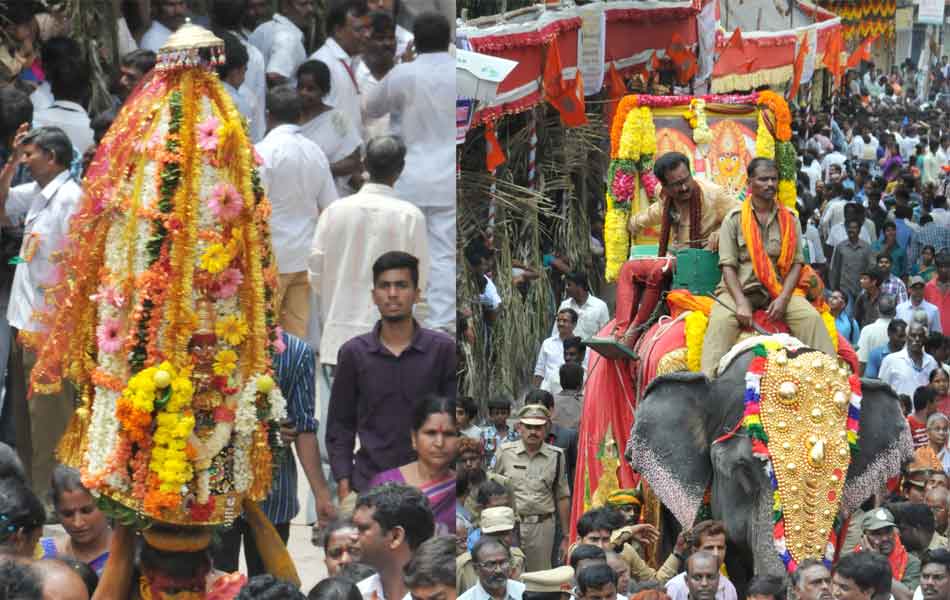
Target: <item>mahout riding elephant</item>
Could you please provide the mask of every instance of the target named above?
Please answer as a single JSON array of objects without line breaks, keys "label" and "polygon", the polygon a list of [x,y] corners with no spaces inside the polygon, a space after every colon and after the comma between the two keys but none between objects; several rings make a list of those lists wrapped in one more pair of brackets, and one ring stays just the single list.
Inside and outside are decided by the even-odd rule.
[{"label": "mahout riding elephant", "polygon": [[[728,538],[726,565],[730,578],[739,590],[756,573],[784,574],[785,569],[773,544],[773,499],[772,488],[761,459],[753,455],[751,436],[738,425],[744,414],[745,378],[753,357],[752,350],[745,350],[713,381],[702,374],[680,372],[657,377],[648,387],[638,406],[625,457],[644,478],[678,524],[664,522],[663,529],[692,526],[707,489],[711,492],[709,507],[713,518],[724,522]],[[879,381],[861,380],[862,390],[858,452],[852,457],[841,494],[840,507],[850,513],[875,492],[891,477],[899,473],[901,466],[912,459],[912,441],[896,395],[890,387]],[[791,358],[812,350],[804,349],[787,355]]]}]

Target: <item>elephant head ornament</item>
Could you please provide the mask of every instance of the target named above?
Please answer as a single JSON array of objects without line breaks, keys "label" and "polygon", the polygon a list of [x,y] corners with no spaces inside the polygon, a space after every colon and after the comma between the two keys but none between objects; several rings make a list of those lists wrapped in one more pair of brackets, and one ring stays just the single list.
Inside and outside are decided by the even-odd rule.
[{"label": "elephant head ornament", "polygon": [[[760,573],[784,574],[785,568],[773,543],[773,490],[762,459],[753,453],[753,440],[741,424],[745,410],[746,378],[754,354],[749,350],[738,354],[720,376],[712,381],[697,373],[676,373],[659,377],[648,386],[637,410],[625,457],[642,476],[684,529],[692,526],[708,488],[710,492],[710,508],[713,517],[724,522],[730,547],[726,560],[730,575],[743,580],[743,574]],[[890,387],[875,381],[863,380],[859,425],[858,452],[851,458],[840,494],[833,503],[850,512],[878,490],[913,457],[911,436],[897,397]],[[821,440],[806,434],[801,442],[807,445],[805,460],[823,460],[828,447]],[[788,355],[792,357],[813,351],[804,349]]]}]

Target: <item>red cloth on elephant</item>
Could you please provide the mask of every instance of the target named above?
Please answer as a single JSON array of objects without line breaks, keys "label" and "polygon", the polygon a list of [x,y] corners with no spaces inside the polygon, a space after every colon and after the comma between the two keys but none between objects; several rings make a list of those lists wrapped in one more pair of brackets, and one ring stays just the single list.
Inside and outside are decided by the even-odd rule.
[{"label": "red cloth on elephant", "polygon": [[[662,258],[639,258],[627,261],[622,265],[618,278],[616,294],[616,327],[623,333],[635,319],[639,322],[645,321],[652,312],[659,298],[659,291],[675,269],[675,258],[670,257]],[[648,290],[654,290],[655,294],[647,294]],[[641,286],[646,289],[641,291]]]}]

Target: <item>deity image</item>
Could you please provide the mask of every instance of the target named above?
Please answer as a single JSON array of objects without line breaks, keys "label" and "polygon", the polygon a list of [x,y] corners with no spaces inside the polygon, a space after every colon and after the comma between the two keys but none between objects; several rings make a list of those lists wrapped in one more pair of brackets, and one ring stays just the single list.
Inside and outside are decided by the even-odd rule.
[{"label": "deity image", "polygon": [[747,179],[746,168],[753,155],[748,146],[747,139],[755,139],[754,133],[733,120],[721,120],[710,125],[713,136],[708,157],[712,172],[712,180],[717,184],[737,193],[744,192]]}]

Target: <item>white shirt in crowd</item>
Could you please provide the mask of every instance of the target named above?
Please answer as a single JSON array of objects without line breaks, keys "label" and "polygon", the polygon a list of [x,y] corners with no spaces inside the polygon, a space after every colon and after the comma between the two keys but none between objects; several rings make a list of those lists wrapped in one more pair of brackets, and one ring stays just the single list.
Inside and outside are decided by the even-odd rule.
[{"label": "white shirt in crowd", "polygon": [[407,147],[406,166],[395,186],[402,196],[420,207],[455,206],[455,140],[449,133],[454,127],[455,104],[455,59],[448,52],[422,53],[411,62],[396,65],[372,92],[366,103],[367,115],[373,118],[389,113],[400,114],[400,133]]},{"label": "white shirt in crowd", "polygon": [[484,291],[479,296],[479,300],[481,305],[486,307],[491,310],[496,310],[502,305],[502,300],[496,286],[491,279],[491,278],[485,275],[486,282]]},{"label": "white shirt in crowd", "polygon": [[924,351],[920,369],[911,359],[905,346],[902,350],[886,355],[882,361],[878,377],[882,381],[889,384],[899,394],[905,394],[913,398],[915,390],[919,387],[928,385],[930,372],[939,367],[936,360]]},{"label": "white shirt in crowd", "polygon": [[892,319],[889,317],[880,317],[872,323],[861,329],[856,352],[859,362],[867,363],[869,359],[869,355],[872,350],[887,343],[888,343],[887,328]]},{"label": "white shirt in crowd", "polygon": [[[665,588],[670,600],[689,600],[689,590],[685,578],[687,573],[683,572],[674,577],[667,582]],[[720,575],[717,591],[715,595],[716,600],[737,600],[737,593],[735,587],[726,576]]]},{"label": "white shirt in crowd", "polygon": [[157,53],[165,43],[172,33],[170,29],[157,20],[153,20],[150,26],[141,39],[140,47]]},{"label": "white shirt in crowd", "polygon": [[[826,242],[829,247],[834,248],[839,244],[847,240],[847,232],[845,223],[838,223],[830,227]],[[871,246],[876,239],[874,222],[866,218],[859,233],[859,239],[863,240]]]},{"label": "white shirt in crowd", "polygon": [[[326,39],[325,43],[311,55],[310,59],[319,60],[326,64],[330,72],[331,80],[329,93],[323,98],[326,104],[343,112],[352,124],[360,130],[362,126],[362,118],[360,96],[356,72],[361,59],[356,56],[350,56],[339,44],[336,40],[331,37]],[[408,161],[405,170],[409,170]]]},{"label": "white shirt in crowd", "polygon": [[278,74],[294,82],[297,68],[307,59],[303,33],[291,20],[279,13],[275,13],[272,19],[259,25],[251,35],[249,41],[260,51],[265,63],[265,73]]},{"label": "white shirt in crowd", "polygon": [[836,149],[824,156],[821,162],[821,167],[825,181],[827,182],[829,178],[829,169],[831,165],[837,165],[841,167],[846,163],[847,157],[842,153]]},{"label": "white shirt in crowd", "polygon": [[822,175],[822,168],[820,163],[818,160],[814,160],[810,166],[803,166],[802,170],[808,176],[809,182],[809,193],[814,196],[816,192],[816,186]]},{"label": "white shirt in crowd", "polygon": [[[579,305],[573,298],[569,297],[562,301],[557,312],[568,308],[574,310],[578,315],[578,320],[574,329],[574,335],[584,339],[594,336],[610,321],[609,309],[604,301],[589,293],[587,300],[583,305]],[[556,322],[552,330],[552,335],[557,335]]]},{"label": "white shirt in crowd", "polygon": [[817,227],[810,219],[804,232],[805,240],[807,245],[809,264],[823,264],[827,262],[822,245],[819,232]]},{"label": "white shirt in crowd", "polygon": [[912,323],[914,313],[919,310],[924,311],[927,315],[929,331],[942,333],[938,307],[923,299],[919,305],[914,305],[912,300],[909,299],[897,305],[896,312],[896,317],[904,321],[908,324]]},{"label": "white shirt in crowd", "polygon": [[916,146],[920,143],[920,139],[916,135],[912,137],[908,136],[904,137],[897,135],[901,156],[905,163],[913,156],[916,151]]},{"label": "white shirt in crowd", "polygon": [[45,308],[44,287],[51,284],[57,271],[50,260],[53,253],[59,250],[68,230],[69,220],[78,207],[81,194],[80,188],[67,171],[61,173],[45,186],[41,188],[36,182],[16,186],[10,190],[5,207],[5,213],[12,223],[24,225],[24,236],[20,254],[22,261],[16,266],[7,313],[9,324],[18,329],[33,332],[41,331],[45,328],[33,319],[33,312]]},{"label": "white shirt in crowd", "polygon": [[[315,143],[322,149],[331,165],[349,156],[362,145],[358,128],[351,123],[345,113],[337,109],[332,109],[319,115],[308,122],[301,125],[301,134]],[[339,197],[351,195],[354,191],[348,182],[349,177],[335,177],[335,184]]]},{"label": "white shirt in crowd", "polygon": [[[357,586],[364,600],[386,600],[382,583],[379,574],[377,573],[357,583]],[[411,600],[411,595],[408,591],[401,600]]]},{"label": "white shirt in crowd", "polygon": [[75,102],[63,100],[55,100],[50,106],[42,110],[34,112],[32,128],[51,126],[58,127],[64,131],[72,144],[80,154],[94,144],[94,135],[90,125],[90,118],[84,107]]},{"label": "white shirt in crowd", "polygon": [[255,147],[264,161],[261,179],[272,205],[271,225],[271,236],[280,273],[293,273],[307,270],[307,259],[320,212],[338,199],[329,168],[329,164],[322,150],[315,144],[301,135],[297,125],[283,124],[272,129]]},{"label": "white shirt in crowd", "polygon": [[[494,598],[482,587],[480,581],[476,585],[458,596],[458,600],[491,600]],[[519,581],[508,579],[507,584],[506,595],[505,600],[521,600],[525,589],[525,585]]]},{"label": "white shirt in crowd", "polygon": [[373,90],[380,85],[380,81],[376,78],[362,60],[357,69],[357,80],[361,95],[362,128],[360,134],[363,140],[367,141],[375,137],[392,134],[398,134],[396,127],[399,115],[387,114],[374,118],[368,117],[366,107],[368,98],[373,94]]},{"label": "white shirt in crowd", "polygon": [[248,37],[241,31],[230,31],[241,41],[248,53],[248,62],[244,81],[238,89],[247,104],[250,108],[251,114],[248,118],[250,136],[253,143],[261,141],[266,133],[266,94],[267,90],[265,62],[261,51],[249,41]]},{"label": "white shirt in crowd", "polygon": [[320,214],[309,253],[310,285],[318,300],[323,331],[319,347],[321,363],[335,364],[339,347],[350,338],[370,331],[379,318],[378,310],[372,302],[372,265],[379,256],[388,251],[404,251],[419,258],[420,289],[425,290],[429,264],[429,255],[425,219],[420,209],[399,198],[392,187],[367,181],[358,193],[334,202]]},{"label": "white shirt in crowd", "polygon": [[[556,395],[563,390],[560,384],[560,367],[565,364],[564,356],[563,341],[557,333],[542,342],[536,363],[534,375],[543,378],[539,388]],[[582,364],[586,375],[589,358],[592,352],[586,352]],[[571,336],[577,336],[576,331]]]},{"label": "white shirt in crowd", "polygon": [[414,40],[414,34],[397,23],[395,27],[396,49],[396,54],[397,60],[401,58],[410,45]]}]

